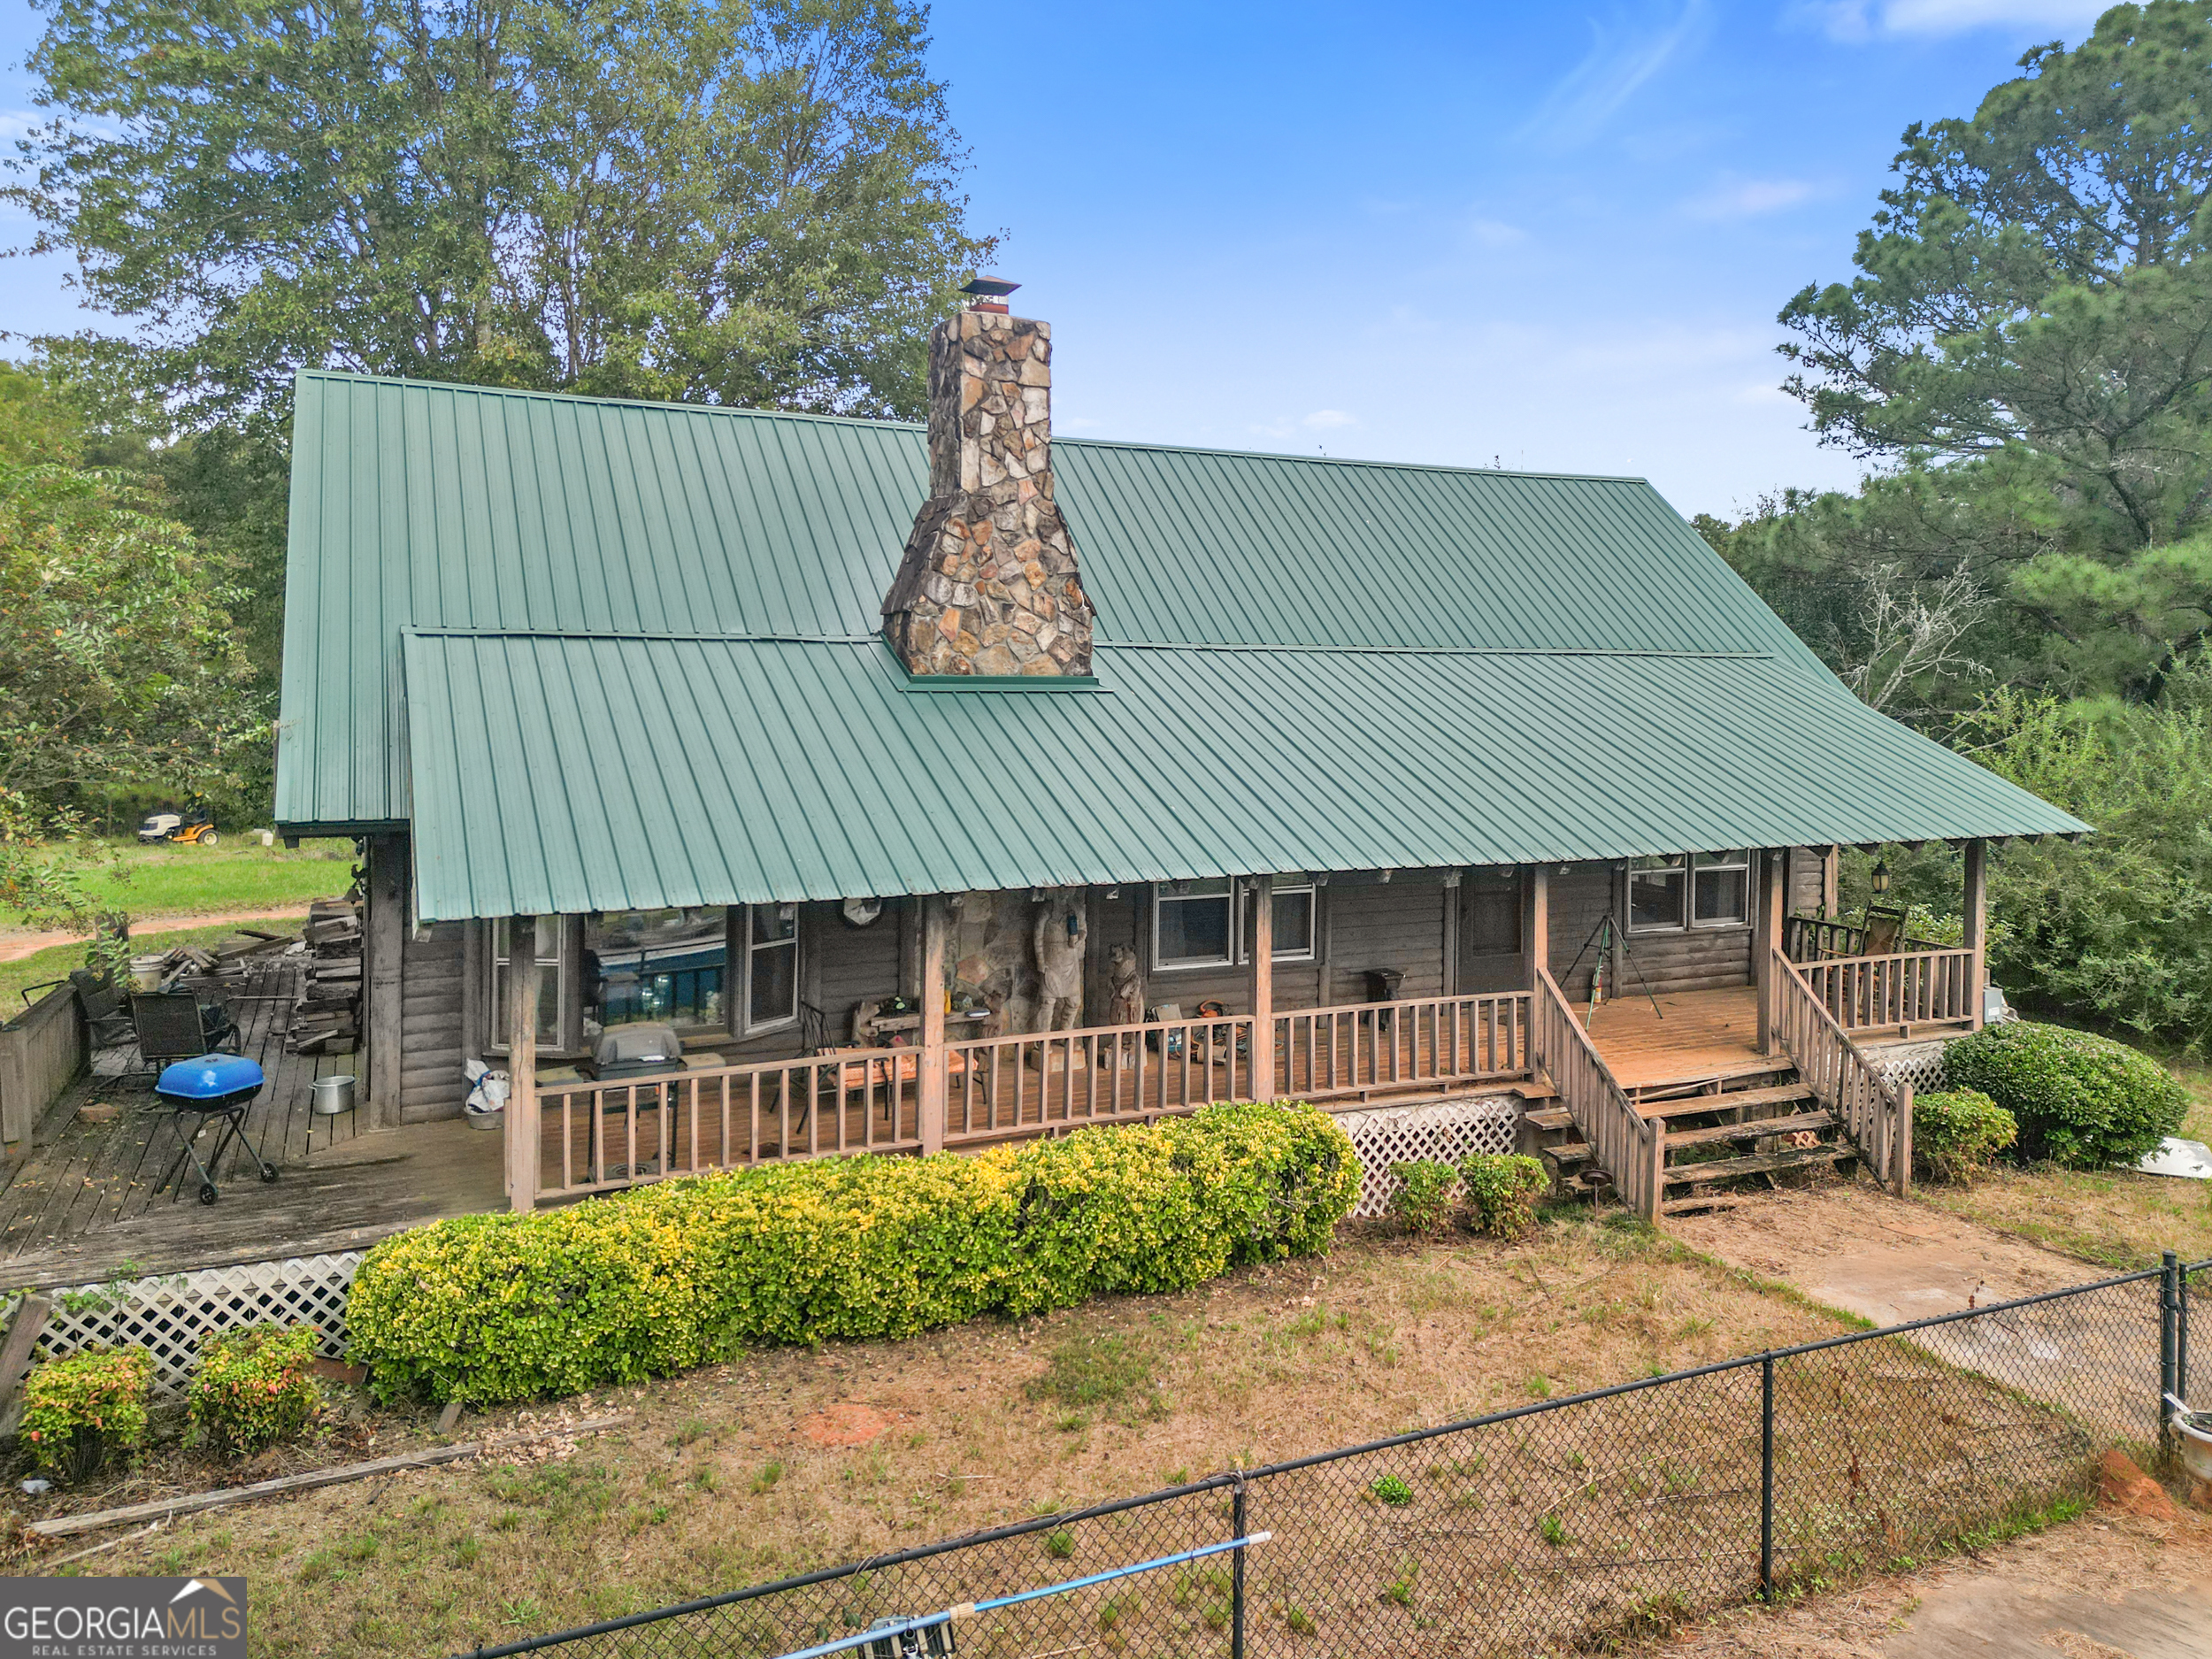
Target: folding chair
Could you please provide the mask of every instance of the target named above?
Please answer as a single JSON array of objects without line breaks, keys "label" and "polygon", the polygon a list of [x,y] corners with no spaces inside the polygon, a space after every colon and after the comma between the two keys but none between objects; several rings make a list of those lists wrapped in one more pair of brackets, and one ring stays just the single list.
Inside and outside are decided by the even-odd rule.
[{"label": "folding chair", "polygon": [[237,1033],[227,1010],[218,1006],[204,1006],[192,992],[170,992],[137,995],[130,999],[132,1017],[143,1067],[155,1071],[171,1062],[200,1056],[235,1044]]},{"label": "folding chair", "polygon": [[128,1045],[135,1041],[135,1028],[124,1003],[124,995],[114,988],[110,979],[84,969],[73,970],[65,979],[42,983],[27,987],[21,995],[27,1006],[45,992],[66,985],[72,987],[87,1024],[93,1052]]}]

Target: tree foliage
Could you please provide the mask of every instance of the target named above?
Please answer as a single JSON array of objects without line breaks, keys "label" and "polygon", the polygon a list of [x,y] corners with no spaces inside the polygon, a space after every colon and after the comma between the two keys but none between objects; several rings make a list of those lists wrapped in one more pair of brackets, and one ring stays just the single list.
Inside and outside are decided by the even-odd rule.
[{"label": "tree foliage", "polygon": [[2050,486],[2065,491],[2084,533],[2116,550],[2170,540],[2200,524],[2212,503],[2212,457],[2203,440],[2212,414],[2212,267],[2202,256],[2212,223],[2212,23],[2198,0],[2114,6],[2079,47],[2039,46],[2021,59],[2024,75],[1991,91],[1973,117],[1909,127],[1881,210],[1858,242],[1854,280],[1801,291],[1781,315],[1800,338],[1786,349],[1800,367],[1791,382],[1823,433],[1869,456],[1975,457],[2024,449]]},{"label": "tree foliage", "polygon": [[923,9],[892,0],[476,0],[432,8],[404,0],[46,0],[49,25],[29,63],[51,119],[26,139],[12,196],[39,219],[38,247],[73,254],[90,301],[142,326],[152,378],[205,419],[281,407],[292,371],[303,365],[664,399],[911,414],[923,397],[922,334],[991,244],[969,236],[955,185],[963,158],[924,64]]},{"label": "tree foliage", "polygon": [[240,762],[265,745],[265,724],[250,695],[247,666],[232,633],[224,572],[198,549],[188,530],[163,513],[157,482],[141,468],[88,464],[93,442],[80,411],[43,378],[0,365],[0,682],[8,691],[0,701],[0,907],[84,926],[89,916],[69,861],[42,843],[74,834],[86,801],[97,793],[134,785],[181,797],[228,785]]}]

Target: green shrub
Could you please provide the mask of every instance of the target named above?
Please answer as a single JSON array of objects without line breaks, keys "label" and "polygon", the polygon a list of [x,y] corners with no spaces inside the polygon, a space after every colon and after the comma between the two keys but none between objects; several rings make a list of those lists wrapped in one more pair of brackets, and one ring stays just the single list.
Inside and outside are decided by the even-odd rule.
[{"label": "green shrub", "polygon": [[1945,1053],[1945,1080],[1949,1088],[1978,1090],[2014,1117],[2017,1124],[2021,1155],[2077,1167],[2097,1168],[2135,1162],[2179,1128],[2188,1098],[2182,1086],[2157,1062],[2123,1044],[2083,1032],[2026,1021],[2008,1021],[1953,1043]]},{"label": "green shrub", "polygon": [[2017,1141],[2016,1118],[1986,1094],[1972,1088],[1916,1094],[1913,1103],[1913,1151],[1916,1161],[1936,1179],[1962,1182],[1992,1162],[1997,1153]]},{"label": "green shrub", "polygon": [[319,1336],[313,1327],[262,1325],[208,1337],[201,1345],[199,1367],[189,1388],[188,1403],[190,1423],[207,1443],[228,1455],[248,1455],[304,1430],[319,1413],[323,1396],[311,1368]]},{"label": "green shrub", "polygon": [[35,1366],[24,1384],[20,1436],[42,1470],[68,1479],[88,1479],[113,1452],[134,1448],[144,1440],[148,1422],[147,1398],[152,1371],[152,1356],[141,1348],[96,1348]]},{"label": "green shrub", "polygon": [[1535,1202],[1551,1183],[1541,1159],[1524,1155],[1474,1154],[1463,1161],[1457,1169],[1474,1213],[1478,1231],[1507,1241],[1525,1237],[1535,1227]]},{"label": "green shrub", "polygon": [[1305,1105],[1235,1104],[1148,1125],[1100,1128],[968,1156],[826,1158],[671,1181],[544,1213],[470,1216],[431,1224],[378,1243],[358,1268],[347,1304],[353,1357],[373,1366],[377,1394],[489,1403],[636,1380],[729,1358],[752,1344],[901,1337],[993,1312],[1027,1315],[1101,1294],[1181,1290],[1240,1265],[1321,1251],[1356,1196],[1361,1170],[1349,1141],[1328,1116]]},{"label": "green shrub", "polygon": [[1459,1176],[1451,1164],[1432,1159],[1391,1164],[1389,1171],[1397,1184],[1389,1201],[1391,1210],[1411,1232],[1428,1238],[1440,1238],[1449,1230],[1455,1218]]}]

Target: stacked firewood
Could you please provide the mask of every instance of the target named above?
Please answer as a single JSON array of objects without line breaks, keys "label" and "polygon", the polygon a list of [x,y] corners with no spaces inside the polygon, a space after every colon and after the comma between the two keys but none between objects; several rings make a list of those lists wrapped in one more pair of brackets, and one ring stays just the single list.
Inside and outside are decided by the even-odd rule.
[{"label": "stacked firewood", "polygon": [[363,976],[363,935],[358,903],[350,897],[315,901],[303,932],[310,956],[303,994],[294,1005],[288,1044],[298,1054],[352,1054],[359,1040]]}]

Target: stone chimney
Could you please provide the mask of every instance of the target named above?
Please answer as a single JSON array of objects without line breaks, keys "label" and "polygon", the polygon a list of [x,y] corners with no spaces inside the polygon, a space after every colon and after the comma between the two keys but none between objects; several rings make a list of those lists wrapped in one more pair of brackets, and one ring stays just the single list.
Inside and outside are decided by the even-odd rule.
[{"label": "stone chimney", "polygon": [[887,637],[911,674],[935,676],[1089,676],[1094,614],[1080,582],[1075,548],[1054,500],[1049,456],[1050,332],[1048,324],[1011,317],[997,298],[1015,285],[980,279],[967,290],[979,296],[973,307],[937,325],[931,334],[928,378],[930,492],[908,537],[900,570],[882,605]]}]

